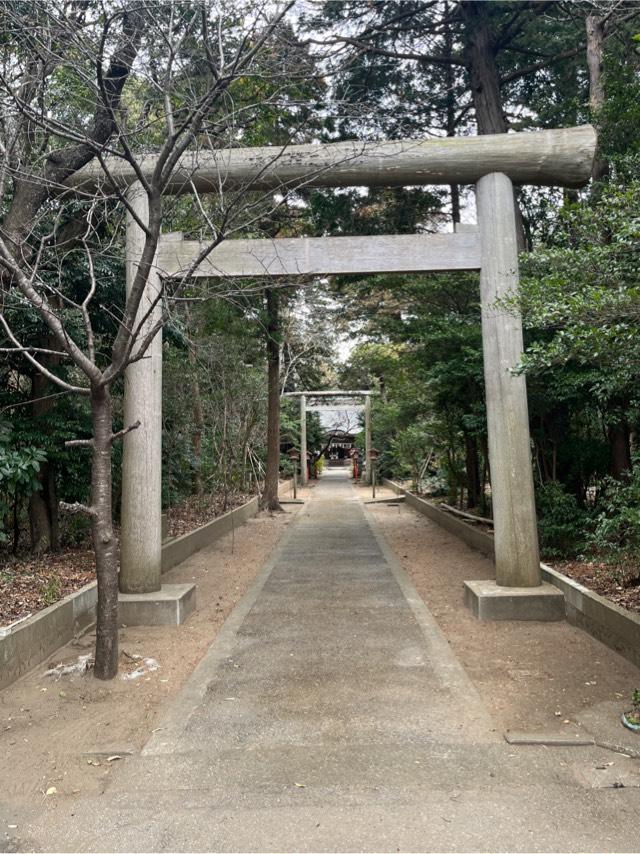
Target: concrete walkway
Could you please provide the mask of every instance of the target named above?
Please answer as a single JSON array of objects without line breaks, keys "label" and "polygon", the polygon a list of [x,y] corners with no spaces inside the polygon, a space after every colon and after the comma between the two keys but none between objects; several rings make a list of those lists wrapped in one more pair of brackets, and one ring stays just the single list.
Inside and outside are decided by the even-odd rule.
[{"label": "concrete walkway", "polygon": [[593,770],[612,755],[595,748],[515,748],[505,743],[430,614],[386,547],[344,471],[328,471],[287,531],[280,546],[195,673],[165,722],[140,755],[125,762],[104,796],[42,828],[33,827],[33,837],[50,850],[151,851],[435,851],[636,850],[640,835],[638,788],[593,788]]}]

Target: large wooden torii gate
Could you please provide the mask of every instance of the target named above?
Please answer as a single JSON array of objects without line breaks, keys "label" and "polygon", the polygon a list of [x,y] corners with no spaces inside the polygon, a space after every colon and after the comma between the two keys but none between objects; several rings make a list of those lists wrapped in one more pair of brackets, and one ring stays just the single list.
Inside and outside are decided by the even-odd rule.
[{"label": "large wooden torii gate", "polygon": [[[489,591],[489,602],[502,592],[512,602],[515,588],[527,588],[536,601],[511,616],[544,615],[533,486],[525,378],[512,372],[523,353],[521,318],[497,304],[518,286],[518,256],[513,184],[577,187],[589,181],[596,144],[595,130],[589,125],[577,128],[450,139],[292,146],[282,150],[267,148],[221,150],[184,156],[167,189],[167,193],[216,192],[241,188],[266,190],[298,187],[391,186],[435,184],[475,184],[478,228],[453,234],[395,236],[303,238],[275,240],[231,240],[221,243],[191,274],[195,276],[245,277],[479,270],[484,366],[495,539],[496,589]],[[141,428],[127,434],[124,440],[120,590],[152,595],[161,588],[161,449],[162,343],[158,333],[145,359],[128,367],[125,385],[125,423],[141,422]],[[162,239],[140,317],[149,310],[162,286],[163,279],[183,275],[200,255],[204,245],[169,234]],[[147,197],[129,164],[114,165],[110,178],[123,186],[140,222],[148,221]],[[145,236],[131,214],[127,221],[127,286],[131,284]],[[87,190],[106,180],[100,164],[92,164],[71,177],[70,185]],[[142,164],[143,173],[152,173],[156,158],[148,157]],[[150,311],[147,324],[157,322],[161,309],[159,305]],[[480,616],[490,611],[474,606]]]}]

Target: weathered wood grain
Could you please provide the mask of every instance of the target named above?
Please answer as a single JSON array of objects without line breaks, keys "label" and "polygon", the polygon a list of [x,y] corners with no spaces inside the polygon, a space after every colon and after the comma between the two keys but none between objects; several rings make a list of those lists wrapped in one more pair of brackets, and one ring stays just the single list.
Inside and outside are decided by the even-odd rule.
[{"label": "weathered wood grain", "polygon": [[[293,145],[283,149],[275,146],[201,151],[185,155],[171,177],[166,190],[168,194],[191,193],[194,187],[201,192],[218,192],[247,187],[258,191],[290,187],[396,186],[429,184],[474,183],[485,174],[502,171],[516,184],[580,187],[590,179],[597,137],[592,125],[571,128],[469,137],[375,142],[352,141],[328,144]],[[105,174],[100,164],[95,161],[68,178],[68,186],[93,192],[97,185],[105,184]],[[111,179],[126,187],[137,179],[134,171],[123,159],[108,161]],[[139,159],[144,176],[151,177],[157,157],[150,155]]]},{"label": "weathered wood grain", "polygon": [[[453,270],[474,270],[480,268],[480,245],[478,232],[466,232],[458,234],[398,235],[367,237],[285,238],[274,240],[228,240],[219,244],[191,275],[199,277],[215,277],[308,276],[394,272],[419,272]],[[166,276],[178,276],[187,272],[206,244],[195,241],[178,241],[172,236],[167,240],[162,239],[159,247],[158,262],[161,273]]]}]

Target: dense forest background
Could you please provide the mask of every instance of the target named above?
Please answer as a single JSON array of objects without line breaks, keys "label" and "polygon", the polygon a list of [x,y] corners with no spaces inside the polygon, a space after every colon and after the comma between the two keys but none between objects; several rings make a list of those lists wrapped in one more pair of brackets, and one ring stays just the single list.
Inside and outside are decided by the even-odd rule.
[{"label": "dense forest background", "polygon": [[[275,89],[267,76],[234,81],[235,122],[243,122],[235,137],[240,145],[281,145],[288,142],[417,138],[533,130],[593,122],[599,129],[600,147],[591,185],[580,191],[518,189],[522,249],[522,288],[503,309],[524,314],[526,353],[515,369],[526,373],[542,552],[548,558],[588,557],[606,564],[622,586],[640,583],[640,459],[638,455],[640,347],[640,13],[635,3],[559,2],[338,2],[295,4],[279,25],[276,60],[294,63],[297,73]],[[373,430],[383,475],[412,480],[414,488],[481,515],[491,514],[477,275],[449,274],[338,278],[269,287],[258,281],[230,286],[204,282],[186,288],[164,327],[163,501],[166,509],[192,502],[216,512],[263,488],[267,455],[268,366],[277,366],[278,392],[341,387],[374,389]],[[64,443],[91,434],[91,415],[86,399],[55,387],[16,352],[3,352],[0,368],[0,505],[2,557],[9,569],[16,556],[78,546],[87,538],[89,523],[83,516],[60,513],[59,502],[87,502],[91,480],[89,455]],[[252,210],[230,237],[434,232],[475,218],[471,187],[338,191],[297,188],[283,202],[256,196],[243,203]],[[97,337],[111,335],[113,318],[124,306],[124,231],[112,210],[105,211],[98,228],[103,251],[95,256],[100,295],[91,310]],[[166,208],[164,230],[199,236],[208,221],[193,200],[182,197]],[[78,297],[86,277],[86,254],[71,250],[49,272],[62,290]],[[5,305],[21,341],[46,343],[48,334],[37,315],[22,305]],[[279,444],[283,451],[298,443],[297,412],[283,401]],[[63,113],[84,109],[61,75],[51,103]],[[132,112],[150,99],[142,84],[133,82],[126,94]],[[119,513],[121,448],[114,444],[114,517]],[[51,355],[49,369],[71,382],[75,368]],[[122,380],[113,385],[115,424],[122,427]],[[323,447],[321,423],[309,418],[309,447]],[[183,73],[196,74],[200,58],[195,51]],[[286,474],[290,463],[284,453],[280,470]]]}]

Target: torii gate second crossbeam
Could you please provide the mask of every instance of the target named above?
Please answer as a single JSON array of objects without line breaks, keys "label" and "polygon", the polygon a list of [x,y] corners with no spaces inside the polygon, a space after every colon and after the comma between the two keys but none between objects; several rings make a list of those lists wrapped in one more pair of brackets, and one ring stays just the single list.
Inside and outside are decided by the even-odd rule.
[{"label": "torii gate second crossbeam", "polygon": [[[300,397],[300,434],[301,476],[302,486],[308,482],[308,472],[306,464],[307,454],[306,415],[308,411],[349,410],[364,412],[365,442],[365,457],[366,461],[365,474],[365,481],[370,484],[371,474],[371,468],[369,464],[370,453],[372,445],[371,440],[371,397],[373,393],[371,390],[318,390],[314,391],[294,392],[285,393],[284,397]],[[346,398],[363,397],[365,401],[361,404],[351,404],[343,406],[339,404],[321,405],[307,405],[307,399],[320,398]]]}]

